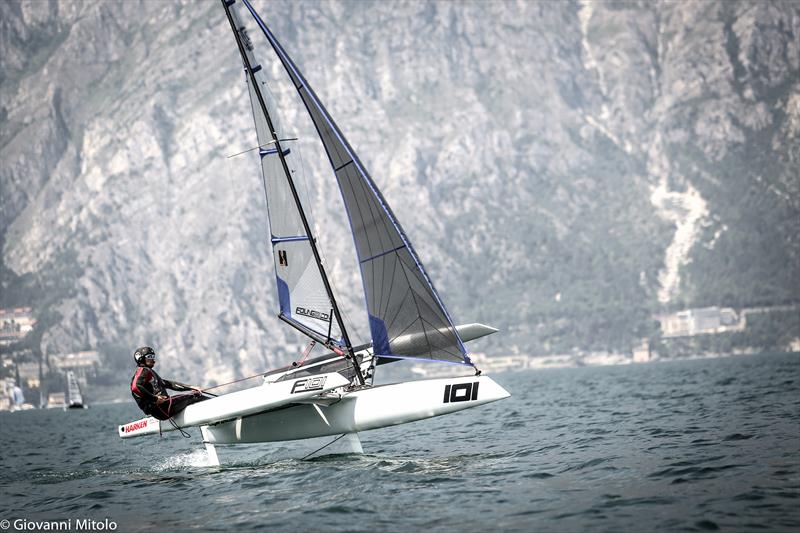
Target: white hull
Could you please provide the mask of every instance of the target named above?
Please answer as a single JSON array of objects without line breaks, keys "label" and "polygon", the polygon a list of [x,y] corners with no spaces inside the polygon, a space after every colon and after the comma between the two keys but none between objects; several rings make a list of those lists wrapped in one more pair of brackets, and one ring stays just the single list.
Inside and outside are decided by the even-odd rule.
[{"label": "white hull", "polygon": [[506,398],[511,394],[487,376],[478,376],[405,382],[362,389],[335,396],[327,395],[311,403],[291,406],[209,426],[204,431],[204,440],[214,444],[252,443],[301,439],[358,432],[410,422],[447,414]]},{"label": "white hull", "polygon": [[290,403],[306,400],[321,393],[349,385],[349,381],[338,373],[328,373],[310,377],[270,383],[244,390],[231,393],[188,406],[181,412],[172,418],[174,425],[168,421],[160,421],[151,416],[118,427],[118,432],[121,438],[130,438],[174,430],[178,427],[202,426],[258,413]]},{"label": "white hull", "polygon": [[[338,373],[327,374],[323,389],[291,393],[292,388],[307,378],[267,384],[191,405],[173,419],[175,424],[150,417],[119,426],[118,431],[121,438],[128,438],[156,434],[180,428],[202,426],[204,441],[211,444],[255,443],[303,439],[358,432],[406,423],[460,411],[509,397],[509,393],[487,376],[462,377],[414,381],[371,387],[345,392],[343,388],[349,382]],[[330,392],[335,388],[342,392]]]}]

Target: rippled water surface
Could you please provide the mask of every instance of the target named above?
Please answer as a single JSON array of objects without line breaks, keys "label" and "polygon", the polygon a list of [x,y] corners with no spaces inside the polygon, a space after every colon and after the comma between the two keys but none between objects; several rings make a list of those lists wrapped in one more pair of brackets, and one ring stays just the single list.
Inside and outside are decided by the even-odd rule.
[{"label": "rippled water surface", "polygon": [[205,456],[197,429],[188,440],[173,432],[160,437],[121,441],[116,434],[116,424],[138,418],[135,405],[96,406],[84,412],[38,411],[0,414],[0,519],[58,520],[91,518],[115,520],[117,531],[267,529],[276,531],[463,530],[469,531],[682,530],[800,530],[800,355],[761,355],[625,366],[534,371],[493,376],[514,395],[510,399],[449,416],[360,434],[365,454],[332,455],[310,460],[297,459],[324,441],[219,448],[223,467],[204,467]]}]

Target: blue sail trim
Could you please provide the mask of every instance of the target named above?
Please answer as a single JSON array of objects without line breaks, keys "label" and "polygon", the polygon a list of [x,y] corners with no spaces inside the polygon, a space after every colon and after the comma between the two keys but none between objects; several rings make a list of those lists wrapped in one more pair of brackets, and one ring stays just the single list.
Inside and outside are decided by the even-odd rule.
[{"label": "blue sail trim", "polygon": [[[290,68],[297,79],[313,101],[319,112],[328,124],[331,130],[337,137],[349,155],[362,178],[367,184],[381,207],[408,249],[409,253],[429,287],[434,297],[446,316],[452,329],[466,363],[472,364],[462,341],[449,314],[409,241],[382,197],[373,181],[362,167],[357,157],[352,151],[349,145],[343,138],[337,126],[333,123],[328,114],[306,82],[280,44],[252,6],[249,0],[242,0],[267,39],[281,59],[285,67]],[[344,194],[340,186],[340,193]]]},{"label": "blue sail trim", "polygon": [[390,348],[388,334],[386,326],[383,320],[368,313],[370,330],[373,341],[373,353],[390,353]]},{"label": "blue sail trim", "polygon": [[276,276],[280,310],[287,318],[291,318],[291,309],[290,294],[288,286],[285,281],[280,278]]},{"label": "blue sail trim", "polygon": [[406,247],[405,245],[401,245],[401,246],[395,248],[391,250],[389,250],[360,261],[360,263],[364,263],[379,258],[388,254],[393,253]]},{"label": "blue sail trim", "polygon": [[[277,148],[272,148],[270,149],[261,149],[259,150],[259,154],[263,160],[264,156],[270,155],[277,154],[278,152]],[[291,153],[290,149],[287,149],[282,152],[285,157]]]},{"label": "blue sail trim", "polygon": [[465,362],[461,362],[417,357],[391,354],[381,354],[375,353],[374,356],[380,358],[402,360],[407,360],[429,362],[436,362],[462,366],[476,367],[469,358],[465,358]]},{"label": "blue sail trim", "polygon": [[285,242],[289,242],[304,241],[309,240],[309,236],[303,236],[281,237],[274,237],[274,235],[271,239],[272,244],[280,243]]}]

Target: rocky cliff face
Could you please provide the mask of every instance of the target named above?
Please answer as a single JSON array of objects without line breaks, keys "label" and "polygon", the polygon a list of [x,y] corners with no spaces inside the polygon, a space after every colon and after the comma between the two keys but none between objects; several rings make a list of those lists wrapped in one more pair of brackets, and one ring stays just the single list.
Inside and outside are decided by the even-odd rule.
[{"label": "rocky cliff face", "polygon": [[[457,321],[484,321],[504,330],[477,347],[497,352],[621,348],[652,330],[651,314],[664,306],[720,304],[751,305],[797,299],[800,274],[800,178],[800,8],[791,2],[659,3],[277,3],[256,5],[345,132],[401,220]],[[40,346],[45,353],[100,347],[115,364],[125,365],[135,345],[153,344],[166,354],[165,371],[208,382],[250,373],[291,360],[303,342],[274,318],[276,303],[263,197],[255,156],[226,157],[256,145],[235,43],[218,2],[49,2],[0,3],[0,305],[33,304],[45,329]],[[296,102],[282,117],[302,138],[308,196],[329,267],[357,336],[366,338],[357,270],[334,181],[316,154],[313,135]],[[288,102],[292,92],[276,84],[277,97]],[[271,74],[283,74],[273,61]]]}]

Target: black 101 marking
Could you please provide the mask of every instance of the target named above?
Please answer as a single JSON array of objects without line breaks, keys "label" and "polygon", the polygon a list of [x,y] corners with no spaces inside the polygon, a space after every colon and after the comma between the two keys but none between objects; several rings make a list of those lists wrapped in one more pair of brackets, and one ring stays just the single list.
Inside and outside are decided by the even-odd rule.
[{"label": "black 101 marking", "polygon": [[445,386],[443,403],[451,403],[477,400],[478,394],[479,383],[478,381],[470,383],[464,383],[453,385],[449,384]]}]

